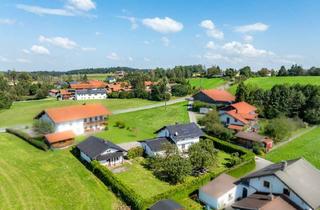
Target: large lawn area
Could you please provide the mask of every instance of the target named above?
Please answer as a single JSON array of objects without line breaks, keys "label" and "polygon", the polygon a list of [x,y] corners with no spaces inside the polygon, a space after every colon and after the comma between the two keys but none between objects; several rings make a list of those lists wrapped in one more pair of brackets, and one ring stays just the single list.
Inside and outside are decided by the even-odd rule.
[{"label": "large lawn area", "polygon": [[198,88],[206,89],[210,89],[215,88],[219,86],[224,84],[225,82],[226,81],[220,78],[209,78],[211,79],[205,78],[192,78],[188,80],[190,82],[191,86]]},{"label": "large lawn area", "polygon": [[78,209],[117,209],[120,202],[113,193],[76,159],[68,150],[62,151],[54,151],[44,152],[35,148],[24,141],[16,137],[9,134],[0,134],[0,209]]},{"label": "large lawn area", "polygon": [[[271,89],[274,85],[281,84],[287,84],[291,85],[298,84],[306,85],[309,84],[316,85],[320,85],[320,76],[296,76],[292,77],[264,77],[250,78],[244,82],[247,84],[262,88],[263,89]],[[236,91],[237,85],[234,85],[229,89],[231,93],[235,93]]]},{"label": "large lawn area", "polygon": [[288,143],[274,150],[267,154],[266,158],[274,162],[278,162],[282,160],[292,159],[300,157],[303,157],[310,162],[316,167],[320,170],[320,127],[318,127],[313,130]]},{"label": "large lawn area", "polygon": [[[187,102],[183,102],[177,104],[145,110],[127,113],[114,115],[110,115],[108,122],[108,130],[95,134],[96,136],[104,138],[116,143],[128,142],[133,141],[141,140],[155,137],[154,132],[166,125],[175,124],[176,122],[181,123],[185,123],[189,122],[189,117],[187,111]],[[115,126],[116,122],[120,121],[125,124],[126,128],[121,129]]]},{"label": "large lawn area", "polygon": [[105,73],[106,74],[87,74],[88,79],[91,80],[100,80],[105,81],[105,80],[107,77],[112,75],[113,74],[109,74]]},{"label": "large lawn area", "polygon": [[71,100],[63,101],[58,101],[54,99],[47,99],[45,100],[38,100],[34,101],[18,102],[14,103],[10,109],[0,111],[0,127],[11,126],[16,125],[27,124],[31,124],[33,119],[38,113],[44,109],[54,107],[58,107],[86,103],[101,103],[105,105],[111,111],[124,109],[137,107],[154,104],[159,102],[140,99],[114,99],[98,100],[76,101]]}]

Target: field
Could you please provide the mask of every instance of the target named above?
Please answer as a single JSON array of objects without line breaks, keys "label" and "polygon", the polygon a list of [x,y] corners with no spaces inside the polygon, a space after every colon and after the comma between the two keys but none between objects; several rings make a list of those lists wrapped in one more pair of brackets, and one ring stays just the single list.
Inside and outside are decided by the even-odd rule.
[{"label": "field", "polygon": [[0,209],[4,209],[8,210],[13,209],[117,209],[120,202],[111,191],[89,171],[67,150],[63,151],[45,152],[35,148],[24,141],[16,137],[9,134],[0,134]]},{"label": "field", "polygon": [[76,101],[70,100],[62,101],[58,101],[54,99],[45,99],[47,100],[42,100],[22,102],[18,102],[14,103],[10,109],[0,111],[0,127],[17,125],[26,124],[31,124],[33,119],[38,113],[44,109],[54,107],[58,107],[86,103],[101,103],[107,107],[111,111],[124,109],[138,107],[158,103],[156,102],[147,100],[139,99],[116,99],[98,100]]},{"label": "field", "polygon": [[[141,140],[155,137],[154,132],[164,126],[171,124],[189,122],[189,119],[187,111],[186,102],[176,104],[165,107],[161,107],[145,110],[127,113],[115,115],[111,115],[109,118],[109,130],[101,132],[96,134],[96,136],[113,141],[113,142],[118,143]],[[115,127],[115,123],[119,121],[124,122],[126,127],[122,129]]]},{"label": "field", "polygon": [[274,150],[267,154],[266,158],[274,162],[278,162],[282,160],[292,159],[300,157],[303,157],[310,162],[316,167],[320,170],[320,149],[319,151],[320,145],[320,127],[318,127],[313,130],[288,143]]},{"label": "field", "polygon": [[87,74],[88,79],[91,80],[99,80],[104,81],[107,77],[113,75],[111,74]]},{"label": "field", "polygon": [[[308,85],[306,84],[320,85],[320,76],[297,76],[293,77],[264,77],[250,78],[244,82],[247,84],[258,87],[264,89],[271,89],[274,85],[281,84],[287,84],[292,85],[297,84]],[[229,90],[232,94],[236,92],[237,85],[232,85]]]},{"label": "field", "polygon": [[192,78],[188,80],[190,82],[191,86],[198,88],[207,89],[217,88],[219,86],[224,84],[225,82],[226,81],[220,78],[210,78],[212,79],[204,78]]}]

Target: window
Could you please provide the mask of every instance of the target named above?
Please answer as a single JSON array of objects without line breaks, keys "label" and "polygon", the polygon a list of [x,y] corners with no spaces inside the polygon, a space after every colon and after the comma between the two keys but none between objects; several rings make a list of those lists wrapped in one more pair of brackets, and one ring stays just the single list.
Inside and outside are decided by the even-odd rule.
[{"label": "window", "polygon": [[238,122],[237,118],[236,120],[235,118],[235,122]]},{"label": "window", "polygon": [[227,118],[226,121],[227,119],[227,124],[231,123],[230,122],[230,118],[228,116]]},{"label": "window", "polygon": [[96,122],[98,119],[98,117],[95,117]]},{"label": "window", "polygon": [[286,188],[283,189],[283,194],[288,195],[286,196],[290,196],[290,191]]},{"label": "window", "polygon": [[86,119],[85,117],[84,122],[87,122],[87,118]]},{"label": "window", "polygon": [[269,188],[270,188],[270,182],[266,181],[264,181],[263,184],[264,187]]}]

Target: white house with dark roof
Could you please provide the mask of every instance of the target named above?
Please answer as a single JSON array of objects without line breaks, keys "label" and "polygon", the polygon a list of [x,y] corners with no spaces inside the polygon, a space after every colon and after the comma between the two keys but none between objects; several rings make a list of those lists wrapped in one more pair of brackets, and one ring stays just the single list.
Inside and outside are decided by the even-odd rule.
[{"label": "white house with dark roof", "polygon": [[165,126],[155,132],[158,136],[157,138],[153,139],[146,140],[141,142],[143,147],[145,151],[149,156],[153,156],[157,154],[161,155],[164,151],[164,144],[172,144],[176,145],[180,152],[187,152],[189,147],[193,144],[198,143],[201,137],[205,135],[199,127],[194,123],[189,123],[187,124],[177,124],[173,125]]},{"label": "white house with dark roof", "polygon": [[102,99],[106,99],[107,97],[106,89],[77,89],[79,90],[75,90],[75,97],[74,95],[75,100],[85,100]]},{"label": "white house with dark roof", "polygon": [[[223,208],[231,205],[232,209],[250,210],[255,209],[271,210],[276,209],[286,210],[289,209],[316,210],[320,208],[320,171],[313,166],[308,162],[302,158],[298,159],[290,160],[274,164],[272,164],[248,175],[235,182],[231,180],[224,183],[223,186],[232,186],[232,184],[236,185],[235,201],[233,204],[227,203]],[[222,195],[220,187],[211,187],[206,185],[205,187],[209,188],[211,193],[207,193],[210,197],[211,200],[218,199],[222,196],[226,196],[229,192],[228,187]],[[223,207],[218,205],[213,206],[207,201],[200,198],[208,207],[219,209]]]},{"label": "white house with dark roof", "polygon": [[124,157],[126,150],[116,145],[109,141],[106,141],[102,139],[92,136],[90,136],[85,140],[77,145],[78,150],[80,151],[80,155],[82,159],[90,163],[91,161],[96,160],[100,162],[100,164],[110,166],[114,166],[123,163]]}]

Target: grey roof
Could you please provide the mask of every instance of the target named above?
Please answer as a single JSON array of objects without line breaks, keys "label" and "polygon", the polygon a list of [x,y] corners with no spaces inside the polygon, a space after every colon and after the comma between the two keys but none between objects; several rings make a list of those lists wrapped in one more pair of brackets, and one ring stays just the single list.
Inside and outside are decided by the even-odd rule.
[{"label": "grey roof", "polygon": [[105,141],[102,139],[92,136],[90,136],[85,140],[77,145],[77,147],[80,151],[84,153],[90,158],[93,160],[97,159],[98,160],[103,160],[100,158],[107,157],[107,155],[105,155],[101,156],[101,152],[102,153],[108,149],[114,149],[119,151],[117,152],[125,152],[125,150],[109,141]]},{"label": "grey roof", "polygon": [[157,133],[163,130],[163,129],[167,129],[169,132],[170,137],[174,142],[188,138],[193,138],[198,137],[205,136],[205,135],[201,129],[194,123],[189,123],[187,124],[181,124],[171,125],[165,126],[157,131],[155,132]]},{"label": "grey roof", "polygon": [[218,198],[222,195],[228,192],[235,187],[237,186],[233,183],[235,183],[236,179],[224,173],[223,173],[213,180],[207,184],[203,186],[203,187],[199,189],[204,192],[208,195],[213,197],[217,199]]},{"label": "grey roof", "polygon": [[168,138],[164,137],[160,137],[158,138],[146,140],[143,141],[145,144],[149,146],[149,147],[153,152],[157,152],[162,151],[164,150],[163,146],[166,144],[170,144],[172,143]]},{"label": "grey roof", "polygon": [[313,166],[308,162],[302,158],[298,158],[300,159],[289,160],[285,162],[276,163],[248,175],[244,177],[239,181],[246,180],[252,178],[273,175],[277,177],[294,192],[303,200],[309,205],[313,208],[316,209],[320,208],[320,171]]},{"label": "grey roof", "polygon": [[82,89],[78,90],[75,90],[75,93],[78,94],[105,94],[106,92],[106,90],[104,89]]},{"label": "grey roof", "polygon": [[156,203],[151,207],[148,209],[153,210],[182,210],[185,208],[183,207],[179,204],[174,201],[173,201],[169,199],[164,199],[162,200],[161,200]]},{"label": "grey roof", "polygon": [[253,132],[249,132],[239,131],[235,136],[235,137],[248,140],[251,141],[259,142],[263,142],[266,138],[267,137],[257,134],[259,133]]}]

